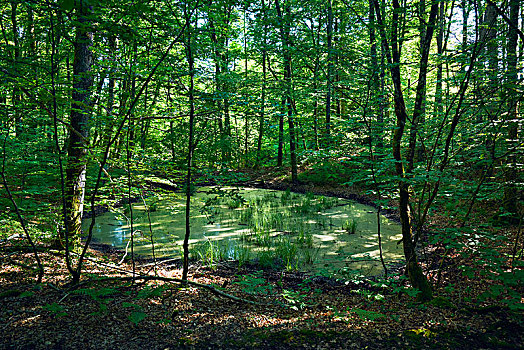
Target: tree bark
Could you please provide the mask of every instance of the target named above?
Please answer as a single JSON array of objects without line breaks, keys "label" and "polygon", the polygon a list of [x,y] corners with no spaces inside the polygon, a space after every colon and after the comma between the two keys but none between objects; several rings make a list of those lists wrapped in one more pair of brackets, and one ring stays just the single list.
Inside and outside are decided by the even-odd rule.
[{"label": "tree bark", "polygon": [[262,58],[261,56],[262,64],[262,75],[261,98],[261,102],[259,120],[259,127],[257,143],[257,154],[256,159],[255,168],[258,168],[261,164],[262,141],[264,132],[265,112],[266,87],[267,75],[266,59],[267,55],[267,32],[266,9],[265,0],[262,0],[262,19],[264,22],[263,29]]},{"label": "tree bark", "polygon": [[284,17],[280,7],[279,0],[275,0],[275,4],[280,23],[280,31],[282,40],[283,48],[284,74],[284,79],[286,95],[285,97],[288,120],[288,129],[290,140],[290,152],[291,172],[292,184],[298,184],[298,174],[296,154],[296,140],[293,110],[293,102],[292,97],[293,93],[292,80],[291,55],[290,50],[291,45],[290,36],[290,20],[291,12],[290,5],[286,4],[285,8],[286,16]]},{"label": "tree bark", "polygon": [[333,27],[332,1],[328,0],[327,3],[327,57],[328,65],[327,70],[326,103],[325,132],[324,143],[324,147],[329,148],[331,136],[331,103],[333,84],[333,72],[334,68],[333,61],[333,49],[332,45]]},{"label": "tree bark", "polygon": [[[19,39],[19,31],[17,19],[17,13],[18,1],[11,1],[11,20],[13,39],[14,52],[13,59],[13,63],[15,68],[17,66],[21,57],[21,51]],[[13,114],[15,122],[15,133],[16,137],[20,137],[23,133],[22,114],[19,109],[20,109],[22,102],[22,96],[19,88],[15,82],[13,87],[12,94],[12,104]]]},{"label": "tree bark", "polygon": [[[507,46],[507,63],[506,84],[508,87],[506,92],[508,104],[508,130],[507,134],[508,144],[508,148],[516,147],[518,141],[518,98],[519,94],[515,89],[516,84],[518,84],[517,56],[518,28],[518,19],[520,8],[520,0],[510,0],[509,30]],[[508,158],[508,168],[505,175],[505,180],[503,200],[503,204],[505,211],[511,214],[512,221],[518,222],[517,193],[518,193],[516,184],[517,178],[517,158],[514,150]]]},{"label": "tree bark", "polygon": [[286,98],[284,96],[282,99],[281,105],[281,109],[279,115],[278,141],[277,160],[277,167],[282,167],[283,163],[283,152],[284,142],[283,138],[284,134],[284,119],[286,102]]},{"label": "tree bark", "polygon": [[[400,50],[398,40],[399,19],[398,14],[401,8],[398,0],[393,0],[393,8],[391,38],[391,45],[388,43],[378,0],[373,0],[383,44],[389,65],[394,89],[394,97],[396,120],[396,127],[392,141],[393,155],[395,162],[395,171],[398,178],[399,198],[399,209],[402,231],[402,239],[404,254],[406,261],[406,270],[412,286],[420,291],[418,298],[421,302],[432,299],[432,289],[418,262],[415,243],[413,237],[411,217],[409,209],[410,205],[409,186],[403,164],[404,160],[401,153],[401,145],[407,118],[407,112],[402,89],[400,69]],[[433,2],[428,26],[426,30],[425,37],[421,45],[424,49],[420,62],[419,75],[413,120],[414,123],[420,112],[421,94],[425,94],[425,83],[430,44],[433,33],[433,27],[438,7],[438,2]],[[412,159],[414,151],[415,143],[410,142],[407,159],[408,169],[412,169]]]},{"label": "tree bark", "polygon": [[70,120],[71,127],[67,151],[68,157],[66,172],[66,208],[67,218],[66,245],[69,237],[75,237],[81,233],[81,221],[83,213],[86,177],[88,134],[89,111],[91,90],[93,83],[92,67],[93,55],[91,48],[93,44],[93,34],[90,27],[91,23],[89,16],[92,10],[83,2],[78,2],[79,4],[76,10],[77,22],[73,68],[73,87]]},{"label": "tree bark", "polygon": [[[193,55],[191,25],[188,23],[187,36],[187,45],[186,50],[189,69],[190,82],[189,93],[189,105],[190,109],[189,118],[189,129],[188,152],[187,161],[186,190],[185,226],[185,234],[183,244],[183,263],[182,280],[187,280],[188,273],[189,253],[190,223],[190,213],[191,191],[191,187],[192,183],[191,179],[192,173],[192,165],[194,142],[194,118],[195,114],[194,101],[194,59]],[[189,17],[186,22],[190,23]]]}]

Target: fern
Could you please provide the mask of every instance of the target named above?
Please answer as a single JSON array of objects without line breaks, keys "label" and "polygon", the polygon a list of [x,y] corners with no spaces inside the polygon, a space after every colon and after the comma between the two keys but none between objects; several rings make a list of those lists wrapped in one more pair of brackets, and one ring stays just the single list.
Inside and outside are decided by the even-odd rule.
[{"label": "fern", "polygon": [[98,288],[94,289],[85,288],[81,289],[78,289],[74,291],[73,290],[73,294],[83,295],[91,297],[93,300],[100,301],[100,297],[101,298],[118,293],[118,290],[113,288]]},{"label": "fern", "polygon": [[121,307],[128,308],[130,307],[135,309],[133,310],[129,316],[128,314],[128,318],[133,324],[137,325],[139,323],[148,316],[143,310],[143,308],[139,305],[127,302],[123,302]]},{"label": "fern", "polygon": [[161,286],[154,288],[147,286],[138,292],[136,299],[147,299],[153,297],[160,297],[166,289],[168,287]]},{"label": "fern", "polygon": [[378,312],[365,310],[357,308],[355,308],[350,310],[350,311],[355,313],[356,314],[363,320],[369,321],[373,321],[386,318],[388,317],[384,314]]},{"label": "fern", "polygon": [[147,316],[147,314],[142,311],[133,311],[128,317],[128,318],[132,323],[136,325],[146,318]]}]

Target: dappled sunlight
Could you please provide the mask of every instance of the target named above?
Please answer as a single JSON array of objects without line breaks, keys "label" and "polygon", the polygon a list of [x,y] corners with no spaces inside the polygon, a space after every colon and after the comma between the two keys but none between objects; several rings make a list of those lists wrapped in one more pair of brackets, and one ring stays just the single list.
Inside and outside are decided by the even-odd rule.
[{"label": "dappled sunlight", "polygon": [[[212,187],[205,187],[192,198],[191,217],[191,237],[190,242],[192,246],[209,242],[211,249],[218,249],[225,258],[234,258],[236,249],[246,249],[257,254],[270,251],[276,254],[286,254],[285,260],[291,259],[303,270],[318,271],[328,269],[338,270],[342,268],[371,270],[374,275],[382,270],[378,244],[376,211],[371,207],[340,198],[298,194],[288,192],[246,188],[233,192],[234,196],[228,194],[228,189],[219,189]],[[151,224],[148,219],[147,208],[143,203],[133,205],[134,250],[136,254],[148,256],[152,254],[151,238],[154,242],[156,257],[171,257],[180,256],[185,232],[185,220],[184,199],[166,196],[162,200],[155,202],[155,210],[150,212]],[[98,242],[125,249],[130,239],[130,225],[120,214],[108,212],[98,217],[94,229],[94,238]],[[402,247],[396,243],[401,239],[400,226],[385,217],[381,217],[382,246],[385,260],[389,263],[402,260]],[[83,223],[86,230],[89,221]],[[357,260],[366,259],[365,263]]]}]

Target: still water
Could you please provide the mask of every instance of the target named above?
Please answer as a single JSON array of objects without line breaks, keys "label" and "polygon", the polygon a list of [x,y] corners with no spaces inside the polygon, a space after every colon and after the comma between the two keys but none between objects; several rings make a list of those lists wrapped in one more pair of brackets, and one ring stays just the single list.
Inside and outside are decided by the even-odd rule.
[{"label": "still water", "polygon": [[[375,275],[382,273],[382,266],[380,262],[377,229],[377,216],[374,208],[345,199],[254,188],[234,188],[200,187],[193,196],[191,204],[191,230],[190,249],[194,257],[233,259],[247,261],[257,261],[262,264],[279,262],[281,267],[292,268],[320,273],[342,275],[346,274]],[[185,199],[179,194],[169,194],[159,198],[146,198],[145,202],[133,204],[134,253],[144,256],[153,256],[153,249],[156,257],[181,257],[182,245],[185,232]],[[93,233],[94,241],[123,249],[129,246],[131,234],[131,222],[128,208],[118,212],[107,212],[97,217]],[[381,229],[383,253],[386,264],[402,261],[401,229],[399,224],[381,216]],[[88,230],[90,218],[83,223],[83,230]]]}]

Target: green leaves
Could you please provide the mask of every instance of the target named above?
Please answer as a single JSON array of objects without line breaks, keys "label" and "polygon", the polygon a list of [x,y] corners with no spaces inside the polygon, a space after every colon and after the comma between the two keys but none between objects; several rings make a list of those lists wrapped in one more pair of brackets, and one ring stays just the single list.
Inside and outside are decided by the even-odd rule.
[{"label": "green leaves", "polygon": [[50,312],[56,317],[62,317],[67,315],[67,313],[65,307],[62,306],[55,302],[51,303],[53,304],[47,304],[42,308]]},{"label": "green leaves", "polygon": [[118,290],[113,288],[84,288],[82,289],[78,289],[72,292],[74,294],[90,296],[93,300],[100,301],[102,298],[118,293]]},{"label": "green leaves", "polygon": [[234,283],[240,286],[245,293],[252,295],[267,295],[271,294],[273,290],[273,286],[267,282],[265,278],[262,277],[262,271],[257,271],[257,272],[244,276]]},{"label": "green leaves", "polygon": [[359,316],[362,320],[368,321],[372,321],[372,322],[377,320],[386,319],[387,317],[386,315],[378,312],[365,310],[357,308],[353,308],[349,310],[349,312],[354,313]]},{"label": "green leaves", "polygon": [[129,320],[136,325],[146,318],[147,316],[147,314],[142,311],[133,311],[128,317]]},{"label": "green leaves", "polygon": [[59,5],[63,10],[67,11],[71,11],[72,10],[74,6],[75,0],[61,0],[59,1]]},{"label": "green leaves", "polygon": [[134,310],[128,315],[128,319],[134,324],[136,325],[140,323],[142,321],[148,316],[143,310],[142,306],[135,304],[127,302],[123,302],[121,307],[128,308],[133,308]]}]

